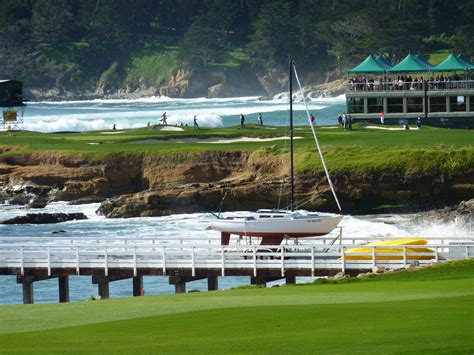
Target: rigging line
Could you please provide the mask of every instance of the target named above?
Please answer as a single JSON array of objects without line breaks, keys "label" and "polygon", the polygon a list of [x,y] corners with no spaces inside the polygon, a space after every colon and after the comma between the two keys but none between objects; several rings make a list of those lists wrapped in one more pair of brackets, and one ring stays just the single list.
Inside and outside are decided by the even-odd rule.
[{"label": "rigging line", "polygon": [[[313,198],[315,196],[309,196],[300,201],[298,202],[300,203],[296,204],[295,209],[298,209],[303,206],[310,202]],[[320,195],[322,193],[318,193],[317,192],[316,197]]]},{"label": "rigging line", "polygon": [[310,119],[310,115],[308,107],[304,93],[296,70],[296,67],[293,63],[293,68],[295,75],[295,77],[301,92],[302,92],[303,100],[305,107],[309,124],[311,128],[320,157],[330,186],[333,195],[335,199],[337,205],[340,211],[342,212],[342,208],[341,207],[334,188],[322,153],[314,126]]},{"label": "rigging line", "polygon": [[[280,209],[282,193],[283,189],[283,185],[285,184],[285,180],[284,177],[281,181],[279,189],[279,193],[277,209],[279,210]],[[287,117],[284,136],[287,137],[288,135],[288,133],[289,121]],[[284,152],[286,152],[287,148],[287,139],[284,139]],[[288,207],[285,207],[285,209],[288,209]],[[288,204],[288,199],[287,202]]]}]

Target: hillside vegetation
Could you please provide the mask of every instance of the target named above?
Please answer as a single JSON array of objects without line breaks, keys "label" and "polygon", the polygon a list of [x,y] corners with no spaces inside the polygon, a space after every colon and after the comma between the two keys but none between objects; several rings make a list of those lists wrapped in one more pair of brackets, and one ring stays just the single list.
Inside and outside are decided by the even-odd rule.
[{"label": "hillside vegetation", "polygon": [[406,271],[363,279],[345,280],[331,284],[298,285],[267,289],[251,288],[212,292],[154,296],[65,304],[0,306],[0,340],[3,353],[22,352],[49,353],[53,352],[136,353],[162,352],[173,353],[191,352],[196,353],[290,353],[294,352],[357,353],[470,353],[474,350],[473,333],[474,260],[470,259],[427,268],[417,271]]},{"label": "hillside vegetation", "polygon": [[404,0],[399,1],[377,0],[321,0],[317,1],[273,0],[262,1],[216,0],[177,1],[167,0],[106,0],[98,2],[83,0],[3,0],[0,5],[0,43],[1,49],[0,72],[4,78],[23,80],[27,88],[49,90],[71,90],[77,93],[91,93],[102,94],[119,90],[132,91],[138,89],[166,87],[180,69],[223,70],[232,71],[242,67],[256,75],[266,90],[281,90],[288,59],[293,57],[303,74],[315,81],[321,81],[328,77],[337,77],[370,53],[382,53],[395,62],[410,52],[425,54],[435,64],[450,51],[462,52],[467,56],[473,56],[474,41],[473,6],[470,0],[446,1]]}]

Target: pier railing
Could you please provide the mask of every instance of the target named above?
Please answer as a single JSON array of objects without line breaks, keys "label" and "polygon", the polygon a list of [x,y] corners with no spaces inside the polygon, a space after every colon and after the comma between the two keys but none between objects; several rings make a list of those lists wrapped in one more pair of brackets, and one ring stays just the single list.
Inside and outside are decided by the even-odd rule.
[{"label": "pier railing", "polygon": [[[348,269],[368,269],[378,266],[387,269],[401,268],[414,263],[421,265],[431,263],[474,257],[474,244],[473,240],[463,241],[447,241],[447,243],[434,243],[429,245],[371,246],[349,243],[342,239],[341,244],[281,245],[268,246],[248,245],[235,245],[223,246],[212,244],[194,244],[190,245],[175,243],[159,245],[151,243],[95,244],[79,242],[74,244],[54,243],[35,245],[20,242],[0,244],[0,269],[7,270],[16,269],[23,276],[26,269],[40,269],[47,270],[47,275],[51,276],[53,269],[75,270],[78,275],[82,269],[102,270],[106,277],[111,269],[127,269],[132,271],[135,277],[139,269],[155,270],[154,274],[166,275],[168,269],[185,269],[191,271],[191,276],[196,276],[196,270],[219,270],[220,276],[225,276],[228,269],[251,270],[251,275],[257,276],[258,270],[280,270],[283,277],[288,270],[307,270],[306,275],[314,275],[314,269],[336,269],[344,272]],[[352,248],[364,248],[363,252],[352,252]],[[396,249],[389,252],[383,249]]]},{"label": "pier railing", "polygon": [[403,81],[385,81],[378,79],[373,81],[363,82],[349,82],[347,85],[347,91],[352,92],[364,92],[407,91],[422,91],[426,88],[427,91],[438,91],[461,90],[474,90],[474,80],[441,81],[437,80],[417,81],[418,82],[410,81],[411,82]]}]

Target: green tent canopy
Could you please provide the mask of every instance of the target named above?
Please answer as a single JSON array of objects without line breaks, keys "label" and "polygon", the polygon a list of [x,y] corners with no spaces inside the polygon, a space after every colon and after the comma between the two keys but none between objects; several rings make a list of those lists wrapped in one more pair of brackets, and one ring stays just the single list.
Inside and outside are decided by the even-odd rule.
[{"label": "green tent canopy", "polygon": [[373,55],[369,55],[365,60],[358,65],[348,71],[352,74],[357,73],[378,73],[383,74],[386,70],[376,59]]},{"label": "green tent canopy", "polygon": [[424,60],[418,59],[414,55],[409,54],[399,63],[387,71],[391,73],[408,72],[426,72],[431,71],[432,67],[429,63]]},{"label": "green tent canopy", "polygon": [[470,70],[474,69],[474,65],[467,59],[461,54],[460,53],[457,57],[458,60],[462,63]]},{"label": "green tent canopy", "polygon": [[466,64],[468,63],[463,63],[461,60],[452,54],[450,54],[446,59],[435,67],[434,66],[433,71],[437,72],[458,71],[465,71],[470,69],[469,65]]},{"label": "green tent canopy", "polygon": [[432,70],[434,66],[429,63],[422,55],[418,54],[413,56],[420,62],[420,63],[426,67],[428,71],[430,71]]},{"label": "green tent canopy", "polygon": [[379,54],[376,58],[376,61],[386,70],[391,69],[393,65],[389,62],[387,60],[383,55]]}]

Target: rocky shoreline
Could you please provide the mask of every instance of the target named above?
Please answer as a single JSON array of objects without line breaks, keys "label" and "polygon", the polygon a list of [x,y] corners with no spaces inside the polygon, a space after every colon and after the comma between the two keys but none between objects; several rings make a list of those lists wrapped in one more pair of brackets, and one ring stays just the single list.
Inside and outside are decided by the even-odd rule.
[{"label": "rocky shoreline", "polygon": [[[255,73],[246,67],[232,70],[179,70],[163,84],[158,86],[152,86],[124,87],[108,78],[101,78],[95,87],[87,89],[79,89],[60,87],[34,87],[25,89],[25,97],[31,101],[63,101],[78,100],[115,99],[133,100],[155,96],[167,96],[173,98],[194,98],[198,97],[219,98],[249,96],[260,96],[265,100],[272,99],[274,95],[287,90],[286,76],[276,73]],[[304,89],[305,94],[311,93],[311,97],[334,97],[346,92],[346,80],[329,77],[323,78],[318,74]]]},{"label": "rocky shoreline", "polygon": [[[253,210],[263,208],[285,207],[288,197],[287,193],[280,194],[280,190],[288,192],[287,162],[285,157],[261,154],[261,152],[208,152],[195,155],[178,154],[170,156],[112,157],[97,159],[88,159],[80,156],[50,152],[0,156],[0,203],[18,204],[38,208],[54,201],[68,201],[72,204],[102,202],[98,212],[110,218],[149,216],[160,216],[178,213],[213,211],[219,204],[225,193],[224,210]],[[332,177],[345,212],[353,214],[430,210],[437,207],[450,206],[474,197],[474,168],[467,171],[414,174],[390,171],[375,171],[363,173],[338,172]],[[306,172],[296,175],[298,201],[308,200],[303,208],[337,212],[324,173],[318,172]]]}]

